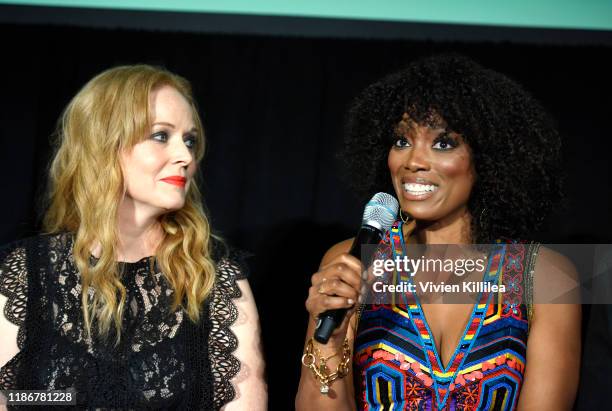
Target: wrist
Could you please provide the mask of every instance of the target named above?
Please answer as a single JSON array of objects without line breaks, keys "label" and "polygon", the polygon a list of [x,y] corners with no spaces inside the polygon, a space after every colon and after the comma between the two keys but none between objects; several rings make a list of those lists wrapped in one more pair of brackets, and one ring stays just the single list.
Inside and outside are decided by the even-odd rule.
[{"label": "wrist", "polygon": [[319,343],[312,337],[313,347],[317,353],[318,352],[324,357],[329,357],[333,355],[341,354],[343,348],[344,342],[344,337],[336,337],[332,336],[326,344]]},{"label": "wrist", "polygon": [[328,349],[324,347],[332,347],[341,348],[346,337],[347,332],[346,328],[343,324],[335,328],[332,332],[328,339],[328,342],[324,344],[317,341],[314,337],[319,325],[319,318],[311,316],[314,326],[314,330],[312,335],[309,336],[314,340],[312,341],[318,345],[316,346]]},{"label": "wrist", "polygon": [[[302,359],[302,364],[311,370],[313,377],[320,385],[320,392],[325,395],[329,394],[330,385],[337,379],[344,377],[349,374],[351,358],[351,350],[347,339],[344,340],[340,350],[335,349],[327,344],[324,347],[334,350],[330,353],[322,352],[319,347],[315,347],[316,342],[311,338],[307,342]],[[336,361],[331,362],[335,357]]]}]

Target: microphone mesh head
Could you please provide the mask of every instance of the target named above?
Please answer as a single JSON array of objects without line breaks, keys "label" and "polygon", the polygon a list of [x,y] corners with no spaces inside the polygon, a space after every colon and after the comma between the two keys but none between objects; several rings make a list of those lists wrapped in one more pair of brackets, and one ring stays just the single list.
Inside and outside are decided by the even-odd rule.
[{"label": "microphone mesh head", "polygon": [[375,227],[383,231],[386,231],[390,229],[397,216],[399,204],[396,198],[389,194],[380,191],[379,193],[375,194],[365,207],[362,221],[362,225],[367,225]]}]

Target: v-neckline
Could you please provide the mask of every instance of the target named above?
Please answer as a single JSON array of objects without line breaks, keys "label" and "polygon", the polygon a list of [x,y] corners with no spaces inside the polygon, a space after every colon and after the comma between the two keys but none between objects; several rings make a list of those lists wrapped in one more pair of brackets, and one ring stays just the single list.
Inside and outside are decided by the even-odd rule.
[{"label": "v-neckline", "polygon": [[[484,295],[483,291],[479,291],[477,301],[473,306],[470,315],[459,340],[456,345],[450,360],[446,366],[443,363],[432,332],[424,312],[419,298],[416,292],[409,291],[416,304],[411,305],[404,294],[404,302],[407,308],[411,307],[408,311],[411,320],[416,327],[430,371],[439,408],[444,408],[450,390],[447,388],[453,383],[478,333],[489,305],[492,293]],[[486,268],[483,274],[482,281],[490,281],[492,265],[496,262],[494,279],[498,278],[502,265],[506,247],[501,247],[501,252],[493,252],[488,255]],[[407,256],[406,246],[402,228],[403,223],[399,221],[394,235],[398,236],[400,244],[393,247],[393,258],[395,259],[398,251]],[[471,336],[469,346],[464,343],[469,332]],[[440,390],[443,390],[443,400],[440,401]],[[486,302],[483,307],[483,297],[486,297]],[[431,347],[432,357],[429,352],[427,347]],[[461,355],[460,361],[456,362],[458,355]],[[437,377],[436,371],[444,377]],[[412,277],[408,276],[409,280],[412,283]],[[428,339],[430,343],[423,341]],[[440,389],[441,384],[444,388]]]},{"label": "v-neckline", "polygon": [[[477,305],[477,303],[472,304],[468,317],[461,329],[462,330],[459,335],[459,339],[455,339],[456,343],[453,343],[453,353],[449,359],[448,363],[444,364],[442,353],[442,341],[440,341],[440,347],[436,343],[436,339],[429,322],[422,304],[415,295],[419,311],[421,312],[424,324],[428,332],[428,335],[431,340],[437,360],[441,370],[445,372],[449,372],[449,369],[455,359],[461,345],[461,343],[469,329],[473,320]],[[479,297],[481,297],[480,293]]]},{"label": "v-neckline", "polygon": [[[457,354],[460,349],[461,343],[469,330],[474,318],[478,303],[474,303],[467,321],[460,335],[458,342],[454,347],[453,353],[448,364],[444,365],[441,357],[439,353],[442,347],[438,348],[435,339],[419,298],[415,291],[410,294],[412,294],[416,302],[419,311],[422,317],[422,321],[427,331],[427,336],[431,341],[432,348],[437,362],[440,369],[445,373],[449,372],[449,368],[453,363]],[[407,255],[406,243],[405,242],[402,230],[402,223],[399,227],[399,235],[403,254]],[[487,263],[487,268],[483,274],[482,282],[484,280],[487,274],[490,263],[490,257]],[[477,300],[478,302],[482,297],[482,291],[480,291]]]}]

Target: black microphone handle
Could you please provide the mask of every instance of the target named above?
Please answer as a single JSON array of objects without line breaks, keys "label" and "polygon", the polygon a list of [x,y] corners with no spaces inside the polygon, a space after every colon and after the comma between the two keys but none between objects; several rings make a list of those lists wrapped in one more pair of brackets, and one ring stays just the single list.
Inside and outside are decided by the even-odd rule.
[{"label": "black microphone handle", "polygon": [[[380,229],[367,225],[363,225],[357,234],[350,249],[349,254],[361,260],[364,267],[368,267],[371,259],[374,247],[368,247],[373,250],[368,250],[367,254],[362,256],[362,245],[370,244],[375,245],[379,243],[383,234]],[[314,339],[318,342],[323,344],[327,343],[334,329],[338,327],[342,322],[348,309],[335,309],[326,311],[319,315],[317,324],[314,335]]]}]

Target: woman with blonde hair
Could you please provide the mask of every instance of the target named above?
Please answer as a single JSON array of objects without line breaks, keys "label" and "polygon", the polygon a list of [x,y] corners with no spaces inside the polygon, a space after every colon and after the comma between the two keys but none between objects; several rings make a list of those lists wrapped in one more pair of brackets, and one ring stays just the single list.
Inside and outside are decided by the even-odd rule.
[{"label": "woman with blonde hair", "polygon": [[[44,234],[5,245],[0,251],[0,390],[61,390],[75,404],[93,408],[125,409],[144,408],[203,409],[266,409],[266,399],[257,312],[246,277],[248,273],[239,253],[223,245],[211,232],[198,189],[197,167],[204,154],[204,132],[188,81],[156,66],[139,65],[112,68],[91,79],[69,103],[60,121],[55,155],[49,169],[48,206],[43,222]],[[19,397],[7,398],[14,405]]]}]

